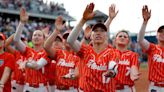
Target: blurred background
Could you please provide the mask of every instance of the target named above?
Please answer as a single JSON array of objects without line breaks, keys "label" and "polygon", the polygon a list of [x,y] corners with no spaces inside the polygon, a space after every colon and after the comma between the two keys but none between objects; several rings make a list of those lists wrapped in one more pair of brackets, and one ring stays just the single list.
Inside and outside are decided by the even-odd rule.
[{"label": "blurred background", "polygon": [[[112,24],[110,27],[110,39],[109,41],[112,45],[112,41],[115,33],[120,30],[126,30],[130,33],[131,41],[130,46],[129,44],[129,49],[135,52],[139,53],[139,60],[141,63],[141,77],[140,81],[137,81],[137,89],[141,89],[142,90],[136,92],[146,92],[147,87],[149,86],[144,84],[148,84],[147,77],[147,58],[146,54],[142,53],[142,50],[136,40],[137,38],[137,34],[139,31],[142,24],[142,6],[146,4],[148,5],[148,6],[152,11],[152,15],[147,28],[146,30],[146,34],[145,38],[149,41],[153,43],[157,43],[156,36],[156,30],[157,30],[159,26],[164,24],[164,15],[163,11],[164,7],[163,5],[164,1],[162,0],[108,0],[0,0],[0,32],[2,32],[8,37],[16,31],[16,28],[19,22],[19,12],[21,7],[25,7],[29,15],[29,20],[27,24],[26,24],[24,28],[23,35],[28,41],[30,46],[32,46],[31,42],[31,38],[33,31],[38,29],[40,30],[47,31],[51,33],[55,27],[54,24],[55,20],[60,14],[64,19],[63,23],[67,23],[63,31],[64,32],[68,30],[70,30],[75,26],[82,16],[83,11],[88,3],[93,2],[95,3],[95,8],[96,16],[91,20],[87,22],[83,29],[87,26],[91,27],[96,23],[100,22],[104,23],[108,17],[108,10],[109,6],[113,3],[116,4],[116,10],[119,10],[119,12],[115,19],[114,19]],[[84,29],[79,37],[79,40],[81,40],[83,36]]]}]

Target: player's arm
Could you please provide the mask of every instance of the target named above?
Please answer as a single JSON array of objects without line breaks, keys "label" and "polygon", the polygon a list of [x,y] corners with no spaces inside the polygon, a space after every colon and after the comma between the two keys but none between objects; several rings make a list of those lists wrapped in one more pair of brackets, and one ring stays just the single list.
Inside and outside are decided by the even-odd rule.
[{"label": "player's arm", "polygon": [[26,62],[26,63],[25,67],[28,68],[29,68],[33,69],[38,70],[42,68],[49,63],[48,62],[46,59],[42,58],[40,58],[37,62],[35,61],[30,61]]},{"label": "player's arm", "polygon": [[108,18],[105,22],[104,25],[107,27],[108,39],[110,38],[110,25],[115,17],[117,16],[118,12],[118,10],[116,13],[115,9],[115,5],[113,3],[109,8],[109,14]]},{"label": "player's arm", "polygon": [[16,30],[16,31],[13,41],[14,39],[15,45],[18,49],[20,52],[24,53],[26,48],[26,45],[22,42],[21,37],[24,25],[28,20],[28,14],[27,14],[25,9],[23,8],[21,8],[20,15],[20,22]]},{"label": "player's arm", "polygon": [[139,79],[140,74],[139,71],[139,67],[138,54],[136,52],[132,57],[132,65],[130,71],[130,76],[131,80],[135,81],[135,80]]},{"label": "player's arm", "polygon": [[84,35],[82,39],[80,44],[88,44],[90,41],[91,31],[92,33],[91,28],[90,26],[87,26],[84,31]]},{"label": "player's arm", "polygon": [[53,31],[53,32],[47,39],[44,44],[44,48],[48,55],[49,56],[52,58],[54,58],[56,51],[56,50],[52,48],[52,44],[56,38],[59,33],[59,32],[60,31],[57,30]]},{"label": "player's arm", "polygon": [[81,45],[79,41],[77,41],[77,39],[81,31],[83,26],[87,20],[92,19],[95,15],[94,11],[93,13],[94,5],[95,4],[91,3],[88,5],[87,6],[83,14],[83,16],[79,23],[74,27],[72,31],[69,35],[67,41],[71,48],[76,52],[80,51]]},{"label": "player's arm", "polygon": [[79,70],[77,66],[75,69],[75,78],[78,78],[79,76]]},{"label": "player's arm", "polygon": [[[4,85],[8,80],[11,76],[13,69],[14,71],[15,65],[14,67],[15,63],[15,59],[13,55],[6,55],[5,62],[5,66],[2,76],[0,80],[0,88],[2,88]],[[1,92],[1,89],[0,90]]]},{"label": "player's arm", "polygon": [[12,34],[6,41],[5,43],[6,51],[12,54],[14,54],[15,50],[12,46],[9,45],[12,43],[12,42],[15,34]]},{"label": "player's arm", "polygon": [[140,31],[138,35],[137,40],[142,48],[142,49],[147,50],[148,50],[148,49],[150,45],[150,43],[145,39],[144,38],[146,28],[149,18],[150,20],[151,14],[151,10],[148,10],[148,6],[147,5],[143,6],[142,10],[143,22],[143,23],[141,27]]},{"label": "player's arm", "polygon": [[0,85],[4,85],[6,83],[10,76],[12,71],[9,67],[6,66],[4,70],[3,74],[0,81]]},{"label": "player's arm", "polygon": [[48,37],[46,41],[45,40],[44,48],[46,51],[49,57],[50,56],[52,58],[54,58],[56,51],[56,49],[54,49],[53,50],[52,45],[57,36],[64,27],[63,22],[63,18],[60,16],[56,19],[55,24],[55,29],[52,34]]},{"label": "player's arm", "polygon": [[130,76],[131,80],[135,81],[135,80],[139,79],[139,75],[140,75],[138,68],[136,65],[132,65],[130,71]]}]

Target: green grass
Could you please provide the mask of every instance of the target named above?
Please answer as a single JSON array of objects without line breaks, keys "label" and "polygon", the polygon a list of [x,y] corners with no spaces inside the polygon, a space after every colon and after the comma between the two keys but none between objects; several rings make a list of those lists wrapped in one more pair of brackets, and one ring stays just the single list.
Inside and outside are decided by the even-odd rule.
[{"label": "green grass", "polygon": [[140,68],[147,68],[148,66],[147,62],[144,62],[140,64]]}]

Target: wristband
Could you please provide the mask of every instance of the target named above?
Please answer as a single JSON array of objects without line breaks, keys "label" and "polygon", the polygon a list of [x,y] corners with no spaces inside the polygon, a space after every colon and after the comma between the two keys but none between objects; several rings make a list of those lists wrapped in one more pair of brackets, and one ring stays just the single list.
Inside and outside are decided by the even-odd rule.
[{"label": "wristband", "polygon": [[0,87],[2,87],[3,89],[4,85],[1,81],[0,83]]}]

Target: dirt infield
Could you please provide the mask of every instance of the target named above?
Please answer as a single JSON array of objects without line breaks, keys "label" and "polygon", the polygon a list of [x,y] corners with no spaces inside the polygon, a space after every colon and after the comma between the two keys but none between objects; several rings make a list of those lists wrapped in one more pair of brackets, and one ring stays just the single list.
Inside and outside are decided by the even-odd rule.
[{"label": "dirt infield", "polygon": [[142,64],[140,67],[140,71],[141,75],[139,80],[135,82],[136,86],[136,92],[148,92],[148,84],[149,86],[148,77],[148,71],[147,64]]}]

